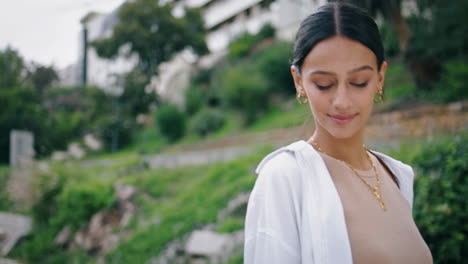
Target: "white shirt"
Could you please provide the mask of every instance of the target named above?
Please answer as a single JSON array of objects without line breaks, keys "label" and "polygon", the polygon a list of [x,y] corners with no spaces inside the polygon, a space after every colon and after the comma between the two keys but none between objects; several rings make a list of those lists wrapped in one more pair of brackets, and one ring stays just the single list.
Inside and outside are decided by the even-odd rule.
[{"label": "white shirt", "polygon": [[[346,226],[343,207],[338,193],[324,162],[318,152],[308,143],[302,140],[279,149],[266,156],[260,163],[256,170],[258,177],[249,200],[246,217],[245,228],[244,264],[292,264],[296,263],[319,264],[352,264],[351,248]],[[411,167],[386,155],[376,152],[372,152],[383,161],[398,179],[401,193],[412,207],[413,198],[413,182],[414,174]]]}]

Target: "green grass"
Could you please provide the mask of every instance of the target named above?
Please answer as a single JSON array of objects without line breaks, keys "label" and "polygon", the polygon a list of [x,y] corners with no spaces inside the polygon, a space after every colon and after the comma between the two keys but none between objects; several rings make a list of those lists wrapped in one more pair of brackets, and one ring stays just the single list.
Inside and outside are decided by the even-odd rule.
[{"label": "green grass", "polygon": [[273,107],[271,111],[267,113],[260,119],[247,129],[248,131],[255,132],[260,132],[275,129],[287,128],[300,126],[311,122],[313,119],[308,105],[301,105],[295,100],[290,100],[286,102],[286,105],[292,105],[291,109],[285,110],[281,109],[281,106]]},{"label": "green grass", "polygon": [[158,255],[170,241],[208,223],[216,221],[218,211],[227,206],[228,201],[234,197],[240,192],[250,190],[255,182],[254,168],[263,156],[272,149],[261,149],[255,154],[230,162],[207,166],[184,168],[152,170],[140,175],[127,177],[127,182],[136,185],[152,196],[153,201],[141,200],[140,207],[145,209],[141,213],[147,218],[159,218],[159,224],[139,225],[134,234],[128,241],[124,242],[112,253],[108,257],[109,263],[143,263],[149,259]]},{"label": "green grass", "polygon": [[230,217],[226,219],[216,228],[216,232],[223,233],[231,233],[236,231],[241,230],[244,228],[244,218],[232,217]]},{"label": "green grass", "polygon": [[413,94],[415,90],[415,86],[412,79],[410,71],[406,67],[403,63],[399,62],[390,62],[387,70],[386,75],[384,90],[384,96],[386,101],[398,101],[403,100],[407,98]]},{"label": "green grass", "polygon": [[7,190],[7,185],[10,175],[11,171],[9,167],[7,166],[0,166],[0,211],[8,211],[13,210],[14,205],[12,201],[9,198]]}]

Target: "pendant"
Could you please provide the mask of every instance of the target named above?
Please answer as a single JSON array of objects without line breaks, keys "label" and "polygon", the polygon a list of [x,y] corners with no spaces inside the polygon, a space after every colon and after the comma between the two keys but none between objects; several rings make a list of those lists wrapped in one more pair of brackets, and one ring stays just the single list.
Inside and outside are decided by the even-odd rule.
[{"label": "pendant", "polygon": [[383,210],[386,211],[387,209],[383,201],[379,201],[379,203]]},{"label": "pendant", "polygon": [[380,200],[381,200],[381,198],[380,194],[376,191],[373,192],[373,193],[376,198]]}]

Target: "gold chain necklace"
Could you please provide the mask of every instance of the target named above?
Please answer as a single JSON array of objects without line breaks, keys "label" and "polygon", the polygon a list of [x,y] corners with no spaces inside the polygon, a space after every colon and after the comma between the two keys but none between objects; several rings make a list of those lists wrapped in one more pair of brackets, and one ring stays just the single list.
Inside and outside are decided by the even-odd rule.
[{"label": "gold chain necklace", "polygon": [[[374,196],[375,196],[378,201],[381,208],[386,212],[387,208],[379,191],[381,186],[380,179],[377,169],[368,152],[369,152],[368,148],[364,145],[362,146],[366,149],[366,153],[367,157],[372,165],[373,168],[376,175],[376,179],[377,183],[376,186],[373,186],[366,181],[362,176],[358,174],[357,170],[348,163],[346,161],[340,160],[341,161],[347,165],[359,178],[370,190]],[[315,148],[321,152],[329,156],[331,156],[330,155],[323,151],[320,147],[316,142],[312,140],[312,143]]]}]

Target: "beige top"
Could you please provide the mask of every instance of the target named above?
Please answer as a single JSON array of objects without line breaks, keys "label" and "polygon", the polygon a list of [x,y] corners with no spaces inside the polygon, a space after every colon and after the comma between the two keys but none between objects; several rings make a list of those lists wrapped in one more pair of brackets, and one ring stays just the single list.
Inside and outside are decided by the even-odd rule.
[{"label": "beige top", "polygon": [[[391,264],[402,264],[406,263],[417,264],[433,263],[430,251],[413,220],[410,206],[400,192],[396,184],[386,170],[374,155],[370,155],[380,175],[381,185],[381,194],[388,211],[383,210],[369,189],[349,167],[343,162],[325,154],[320,153],[329,171],[338,192],[343,205],[353,258],[353,263],[358,264]],[[371,169],[366,171],[356,170],[364,179],[373,186],[377,184],[374,170]]]}]

